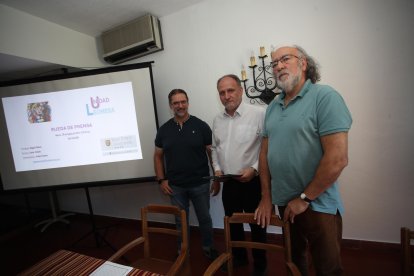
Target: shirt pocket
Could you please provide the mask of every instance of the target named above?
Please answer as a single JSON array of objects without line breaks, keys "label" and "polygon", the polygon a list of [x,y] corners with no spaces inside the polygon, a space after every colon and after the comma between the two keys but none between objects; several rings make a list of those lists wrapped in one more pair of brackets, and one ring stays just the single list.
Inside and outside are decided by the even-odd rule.
[{"label": "shirt pocket", "polygon": [[259,135],[257,127],[250,125],[241,124],[237,126],[235,130],[235,140],[239,143],[243,143],[250,142],[256,139],[257,136]]}]

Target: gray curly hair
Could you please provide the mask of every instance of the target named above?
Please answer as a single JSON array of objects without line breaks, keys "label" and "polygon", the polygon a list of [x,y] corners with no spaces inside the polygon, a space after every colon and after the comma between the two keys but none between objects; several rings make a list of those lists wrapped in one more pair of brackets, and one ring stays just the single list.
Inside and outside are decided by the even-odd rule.
[{"label": "gray curly hair", "polygon": [[321,77],[319,67],[319,65],[314,58],[307,54],[305,50],[301,47],[297,45],[293,45],[292,47],[296,49],[303,58],[304,56],[307,62],[307,67],[305,72],[306,76],[306,79],[310,79],[312,83],[316,83],[316,82],[320,81]]}]

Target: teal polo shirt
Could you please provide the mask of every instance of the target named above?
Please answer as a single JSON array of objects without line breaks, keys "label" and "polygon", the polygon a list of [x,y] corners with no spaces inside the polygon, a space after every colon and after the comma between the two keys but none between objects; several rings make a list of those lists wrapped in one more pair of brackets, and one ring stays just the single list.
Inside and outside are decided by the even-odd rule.
[{"label": "teal polo shirt", "polygon": [[[298,94],[285,108],[284,103],[284,92],[274,99],[269,105],[266,111],[263,136],[268,138],[268,153],[267,158],[271,176],[272,198],[273,204],[280,206],[286,206],[289,201],[301,194],[313,178],[323,154],[320,138],[322,136],[339,132],[346,132],[350,129],[352,122],[351,115],[343,99],[338,92],[331,87],[326,85],[313,84],[308,79]],[[311,208],[316,211],[333,214],[338,211],[342,214],[344,210],[338,189],[337,180],[332,186],[311,203]]]}]

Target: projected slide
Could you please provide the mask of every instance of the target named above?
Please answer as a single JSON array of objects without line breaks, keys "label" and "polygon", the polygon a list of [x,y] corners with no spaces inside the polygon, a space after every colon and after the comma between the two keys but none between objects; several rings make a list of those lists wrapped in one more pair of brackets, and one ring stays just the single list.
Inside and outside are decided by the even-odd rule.
[{"label": "projected slide", "polygon": [[142,153],[132,86],[131,82],[119,83],[85,88],[28,95],[2,98],[7,127],[16,172],[76,166],[142,159]]}]

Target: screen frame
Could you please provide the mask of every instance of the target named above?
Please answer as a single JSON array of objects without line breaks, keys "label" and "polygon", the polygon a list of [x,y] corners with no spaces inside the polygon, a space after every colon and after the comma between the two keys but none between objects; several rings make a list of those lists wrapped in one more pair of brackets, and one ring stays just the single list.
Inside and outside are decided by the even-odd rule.
[{"label": "screen frame", "polygon": [[[158,131],[159,125],[155,93],[152,66],[153,61],[148,62],[138,63],[124,65],[112,66],[88,70],[45,76],[7,81],[0,82],[0,87],[14,86],[18,85],[51,81],[97,75],[132,70],[148,68],[149,72],[153,109],[155,120],[156,128]],[[3,180],[0,173],[0,194],[18,193],[23,192],[44,191],[85,188],[92,187],[116,185],[151,182],[156,180],[155,175],[136,178],[130,178],[115,180],[96,181],[88,182],[64,184],[60,184],[49,186],[42,186],[11,189],[4,189]]]}]

